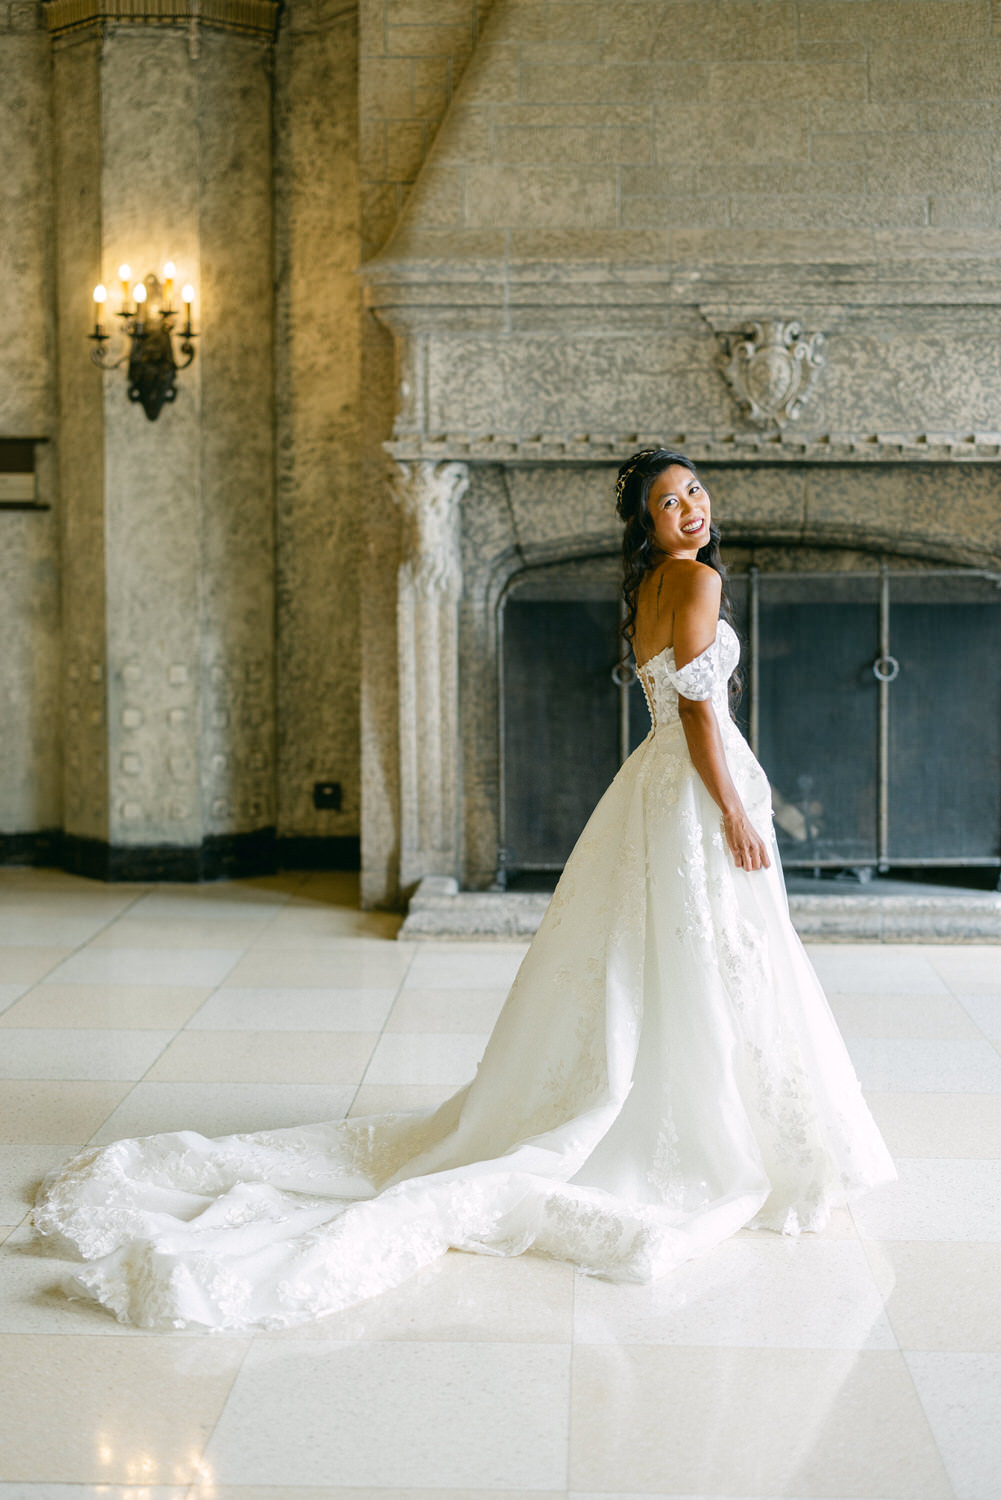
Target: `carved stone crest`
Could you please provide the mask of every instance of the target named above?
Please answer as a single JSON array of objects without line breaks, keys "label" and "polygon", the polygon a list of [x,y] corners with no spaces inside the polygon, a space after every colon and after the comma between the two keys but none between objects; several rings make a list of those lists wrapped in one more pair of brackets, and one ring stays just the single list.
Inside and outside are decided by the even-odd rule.
[{"label": "carved stone crest", "polygon": [[825,337],[822,332],[804,333],[800,320],[762,319],[749,321],[739,332],[719,332],[721,347],[718,359],[720,369],[750,421],[760,426],[777,425],[780,429],[788,422],[798,420],[824,361],[821,349]]}]

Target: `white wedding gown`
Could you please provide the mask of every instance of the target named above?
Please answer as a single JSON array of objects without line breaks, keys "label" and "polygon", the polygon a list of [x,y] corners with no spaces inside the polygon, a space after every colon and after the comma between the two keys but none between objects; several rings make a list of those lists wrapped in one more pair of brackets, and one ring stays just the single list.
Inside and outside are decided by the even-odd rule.
[{"label": "white wedding gown", "polygon": [[[147,1327],[275,1328],[312,1320],[394,1286],[450,1248],[509,1256],[532,1250],[609,1279],[646,1283],[746,1226],[793,1234],[824,1227],[831,1209],[896,1176],[817,978],[789,919],[765,775],[727,712],[727,683],[740,655],[736,634],[722,621],[713,645],[678,671],[667,648],[641,670],[654,727],[617,774],[584,829],[512,987],[474,1079],[434,1111],[359,1118],[211,1139],[192,1132],[165,1134],[85,1150],[44,1181],[33,1219],[39,1232],[70,1244],[84,1261],[70,1292],[100,1301],[123,1321]],[[722,837],[720,815],[692,765],[676,707],[678,688],[690,699],[712,698],[731,774],[773,861],[767,872],[738,870]]]}]

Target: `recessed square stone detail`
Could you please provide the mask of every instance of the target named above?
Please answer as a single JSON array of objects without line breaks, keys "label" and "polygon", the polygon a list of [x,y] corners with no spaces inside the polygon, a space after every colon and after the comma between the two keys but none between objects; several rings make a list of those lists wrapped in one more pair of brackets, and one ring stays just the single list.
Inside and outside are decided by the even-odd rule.
[{"label": "recessed square stone detail", "polygon": [[94,726],[98,726],[102,724],[104,718],[103,709],[97,706],[91,710],[88,716],[89,723]]},{"label": "recessed square stone detail", "polygon": [[170,802],[168,809],[168,815],[172,821],[183,821],[187,819],[189,815],[189,810],[187,805],[182,802]]},{"label": "recessed square stone detail", "polygon": [[142,668],[136,663],[127,663],[122,670],[122,677],[125,682],[131,684],[135,684],[142,680],[143,674]]},{"label": "recessed square stone detail", "polygon": [[130,729],[136,729],[142,726],[143,722],[143,714],[140,709],[132,707],[125,707],[122,712],[121,719],[122,727]]},{"label": "recessed square stone detail", "polygon": [[216,754],[211,757],[211,768],[213,772],[220,773],[225,770],[228,764],[228,757],[224,754]]},{"label": "recessed square stone detail", "polygon": [[211,809],[213,816],[220,818],[229,817],[230,809],[228,802],[223,799],[215,799],[211,805]]},{"label": "recessed square stone detail", "polygon": [[72,704],[67,710],[67,718],[68,722],[75,724],[79,722],[80,716],[80,712],[78,707]]},{"label": "recessed square stone detail", "polygon": [[104,673],[102,663],[95,662],[90,665],[89,674],[90,680],[95,683],[100,683],[103,679]]},{"label": "recessed square stone detail", "polygon": [[184,664],[177,663],[169,665],[167,676],[169,685],[183,685],[187,683],[189,678],[188,668]]},{"label": "recessed square stone detail", "polygon": [[142,770],[142,761],[140,756],[134,753],[127,753],[122,755],[121,760],[121,767],[124,772],[129,775],[139,775]]},{"label": "recessed square stone detail", "polygon": [[80,676],[79,667],[75,661],[71,661],[67,667],[67,676],[69,680],[74,682],[78,681]]},{"label": "recessed square stone detail", "polygon": [[212,726],[215,728],[224,728],[228,726],[230,717],[228,711],[224,710],[215,710],[212,715]]},{"label": "recessed square stone detail", "polygon": [[168,768],[171,776],[176,780],[185,779],[191,770],[191,759],[186,755],[173,755],[168,758]]},{"label": "recessed square stone detail", "polygon": [[185,725],[188,720],[188,709],[181,707],[176,707],[169,710],[167,716],[169,724],[173,727],[179,727]]},{"label": "recessed square stone detail", "polygon": [[143,809],[141,803],[134,801],[127,801],[122,804],[122,816],[125,821],[133,822],[140,821],[143,816]]}]

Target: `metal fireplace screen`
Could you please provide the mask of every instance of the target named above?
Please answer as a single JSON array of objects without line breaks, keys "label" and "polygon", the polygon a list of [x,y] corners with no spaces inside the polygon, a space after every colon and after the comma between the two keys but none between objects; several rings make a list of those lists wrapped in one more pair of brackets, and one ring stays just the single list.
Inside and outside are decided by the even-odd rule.
[{"label": "metal fireplace screen", "polygon": [[[785,867],[1001,865],[1001,579],[955,568],[895,572],[886,566],[866,573],[750,573],[730,579],[736,625],[743,639],[744,690],[736,715],[771,780],[780,849]],[[555,589],[525,575],[509,592],[502,614],[500,692],[502,741],[499,874],[560,870],[589,815],[623,759],[649,731],[646,707],[632,673],[616,671],[618,608],[614,573],[603,559],[590,575],[582,568]]]}]

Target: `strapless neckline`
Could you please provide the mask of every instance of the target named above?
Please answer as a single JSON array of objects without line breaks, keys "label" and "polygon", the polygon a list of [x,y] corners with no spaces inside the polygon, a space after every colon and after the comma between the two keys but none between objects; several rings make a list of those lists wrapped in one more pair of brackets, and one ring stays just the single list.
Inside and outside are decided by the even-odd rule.
[{"label": "strapless neckline", "polygon": [[[636,669],[638,673],[643,671],[659,659],[669,654],[673,657],[673,644],[662,648],[659,652],[655,653],[641,664],[637,663]],[[718,641],[720,627],[728,625],[725,620],[718,620],[717,631],[712,642],[697,655],[701,656],[712,647]]]}]

